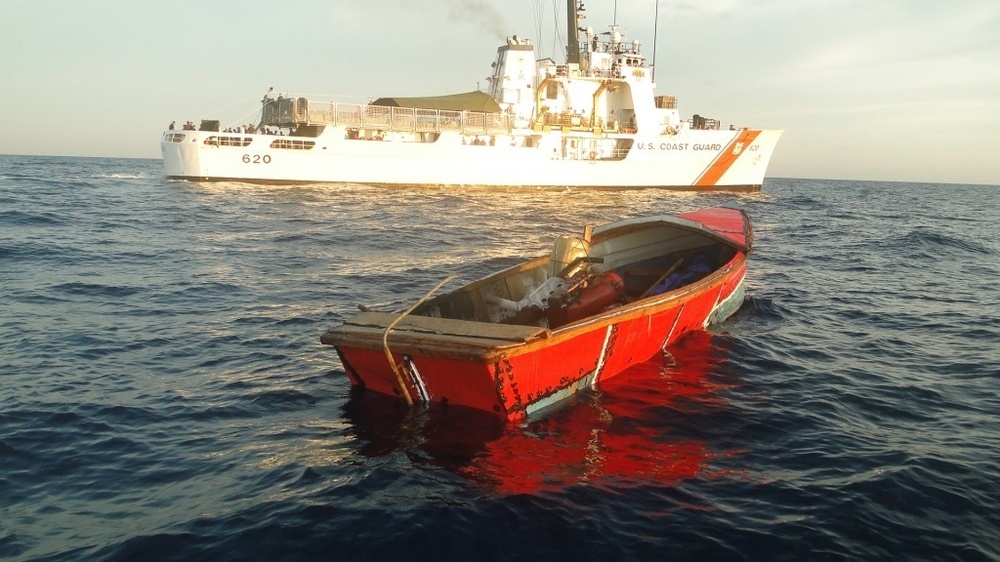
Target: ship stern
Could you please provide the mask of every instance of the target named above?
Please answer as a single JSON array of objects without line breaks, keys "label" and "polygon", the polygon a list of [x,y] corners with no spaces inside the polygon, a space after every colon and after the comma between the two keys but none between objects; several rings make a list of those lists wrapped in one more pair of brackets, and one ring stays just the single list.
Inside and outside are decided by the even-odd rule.
[{"label": "ship stern", "polygon": [[185,131],[167,130],[161,137],[161,150],[166,176],[170,178],[195,178],[202,177],[198,147],[197,131]]}]

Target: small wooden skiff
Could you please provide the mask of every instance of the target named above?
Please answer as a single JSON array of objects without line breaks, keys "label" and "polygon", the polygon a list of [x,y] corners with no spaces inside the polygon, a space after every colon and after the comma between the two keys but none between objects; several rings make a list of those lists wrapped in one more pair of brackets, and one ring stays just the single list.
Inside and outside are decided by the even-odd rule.
[{"label": "small wooden skiff", "polygon": [[686,333],[726,319],[742,306],[747,257],[752,247],[752,227],[748,216],[741,208],[722,206],[678,214],[620,221],[594,229],[588,226],[582,236],[559,236],[550,256],[538,257],[421,303],[402,313],[363,311],[322,335],[322,343],[335,346],[351,383],[370,391],[398,396],[410,403],[418,401],[460,405],[494,412],[511,421],[520,419],[647,359]]}]

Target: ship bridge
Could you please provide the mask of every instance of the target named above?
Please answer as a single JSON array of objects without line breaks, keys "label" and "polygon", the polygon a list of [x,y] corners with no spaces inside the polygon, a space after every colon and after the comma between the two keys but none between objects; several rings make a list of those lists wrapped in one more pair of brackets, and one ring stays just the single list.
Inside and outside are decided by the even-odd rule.
[{"label": "ship bridge", "polygon": [[529,40],[512,36],[498,50],[491,77],[489,93],[516,121],[518,127],[525,125],[537,130],[562,129],[565,134],[575,131],[593,134],[675,134],[682,126],[675,100],[670,97],[654,95],[653,69],[648,65],[639,41],[626,42],[617,25],[611,25],[606,32],[596,34],[592,28],[579,28],[583,18],[583,8],[570,0],[569,22],[572,29],[567,46],[568,57],[565,63],[559,64],[549,58],[535,59],[534,48]]}]

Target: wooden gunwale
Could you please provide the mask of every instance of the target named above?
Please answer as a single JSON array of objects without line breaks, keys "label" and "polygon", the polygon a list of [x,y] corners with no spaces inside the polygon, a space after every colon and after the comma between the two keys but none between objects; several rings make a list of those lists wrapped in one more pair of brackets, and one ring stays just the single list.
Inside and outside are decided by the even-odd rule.
[{"label": "wooden gunwale", "polygon": [[[540,327],[502,324],[411,315],[404,319],[389,333],[388,340],[394,353],[461,359],[483,364],[491,364],[501,359],[532,352],[610,325],[663,312],[703,293],[717,289],[729,279],[731,272],[744,266],[747,258],[745,253],[739,252],[726,264],[699,281],[673,291],[639,300],[597,315],[568,324],[553,331]],[[365,312],[349,318],[343,325],[323,333],[321,343],[337,346],[377,350],[382,350],[382,338],[385,328],[400,314],[390,313]],[[503,274],[496,274],[459,290],[466,290],[495,280]],[[533,260],[505,271],[517,270],[537,261]]]}]

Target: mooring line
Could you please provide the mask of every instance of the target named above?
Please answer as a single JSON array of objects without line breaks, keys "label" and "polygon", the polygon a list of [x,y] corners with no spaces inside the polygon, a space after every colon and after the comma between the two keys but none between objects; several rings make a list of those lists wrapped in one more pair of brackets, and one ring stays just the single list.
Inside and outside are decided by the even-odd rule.
[{"label": "mooring line", "polygon": [[388,343],[388,334],[398,323],[445,284],[458,276],[456,275],[450,275],[440,282],[420,299],[390,323],[385,330],[383,336],[383,348],[387,359],[401,391],[409,407],[413,405],[413,401],[403,379],[403,371],[405,367],[396,363],[392,356]]}]

